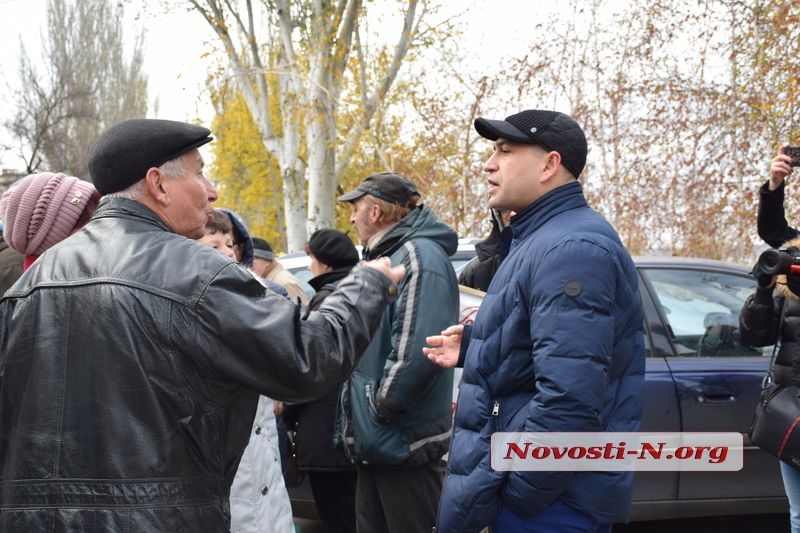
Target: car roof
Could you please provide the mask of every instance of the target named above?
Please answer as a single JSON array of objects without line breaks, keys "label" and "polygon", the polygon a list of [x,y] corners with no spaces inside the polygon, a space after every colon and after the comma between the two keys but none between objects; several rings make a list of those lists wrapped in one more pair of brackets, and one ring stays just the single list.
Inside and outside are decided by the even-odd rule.
[{"label": "car roof", "polygon": [[637,267],[646,267],[650,268],[669,267],[699,268],[728,271],[741,274],[750,274],[751,267],[729,262],[717,260],[693,257],[661,256],[634,256],[633,258]]},{"label": "car roof", "polygon": [[[699,268],[726,271],[739,274],[750,274],[752,267],[730,262],[696,257],[646,255],[644,256],[633,256],[635,264],[641,268],[680,268],[695,269]],[[308,255],[303,251],[280,255],[278,258],[283,265],[289,269],[308,265],[310,261]],[[463,252],[474,251],[474,239],[460,239],[457,252]]]},{"label": "car roof", "polygon": [[[306,252],[301,251],[284,254],[277,257],[284,265],[290,264],[293,266],[298,266],[308,262]],[[456,253],[461,252],[474,252],[475,247],[474,246],[477,240],[472,238],[460,238],[458,242]],[[362,248],[361,244],[355,246],[360,256]]]}]

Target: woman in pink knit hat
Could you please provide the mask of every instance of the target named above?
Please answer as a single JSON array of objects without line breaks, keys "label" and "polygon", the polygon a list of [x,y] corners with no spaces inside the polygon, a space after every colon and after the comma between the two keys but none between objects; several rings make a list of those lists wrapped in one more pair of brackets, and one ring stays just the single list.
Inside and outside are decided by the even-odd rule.
[{"label": "woman in pink knit hat", "polygon": [[3,236],[10,247],[25,255],[24,270],[28,268],[44,251],[66,238],[86,224],[96,209],[100,196],[98,192],[92,184],[78,178],[59,173],[44,172],[27,176],[8,189],[0,198],[0,217],[4,221]]}]

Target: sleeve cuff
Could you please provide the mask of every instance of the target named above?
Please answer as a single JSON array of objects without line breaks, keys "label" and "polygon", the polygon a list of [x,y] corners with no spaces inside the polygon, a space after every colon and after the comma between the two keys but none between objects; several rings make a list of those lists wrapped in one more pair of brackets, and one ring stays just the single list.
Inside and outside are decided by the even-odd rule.
[{"label": "sleeve cuff", "polygon": [[758,287],[756,290],[753,301],[758,304],[769,305],[773,302],[773,288],[766,288]]}]

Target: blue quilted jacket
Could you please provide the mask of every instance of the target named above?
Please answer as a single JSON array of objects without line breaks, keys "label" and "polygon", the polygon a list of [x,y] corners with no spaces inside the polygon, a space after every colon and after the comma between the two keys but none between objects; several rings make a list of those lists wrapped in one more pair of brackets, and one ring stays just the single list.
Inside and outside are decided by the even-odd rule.
[{"label": "blue quilted jacket", "polygon": [[491,523],[502,503],[521,516],[534,516],[557,499],[604,523],[628,520],[633,478],[632,472],[497,472],[490,467],[490,439],[493,432],[536,431],[576,432],[638,431],[641,414],[644,379],[643,316],[635,266],[612,226],[587,205],[579,182],[572,182],[545,195],[512,219],[513,240],[511,249],[491,283],[472,328],[461,342],[468,342],[443,495],[440,503],[438,532],[477,532]]}]

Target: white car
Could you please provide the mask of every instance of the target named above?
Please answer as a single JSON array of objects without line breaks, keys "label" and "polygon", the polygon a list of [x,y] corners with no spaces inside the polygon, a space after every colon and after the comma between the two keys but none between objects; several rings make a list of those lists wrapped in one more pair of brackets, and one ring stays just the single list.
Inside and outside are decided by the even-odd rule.
[{"label": "white car", "polygon": [[[314,289],[307,283],[311,276],[309,269],[310,259],[305,252],[295,252],[278,257],[279,262],[299,280],[310,297],[314,294]],[[458,249],[450,258],[457,276],[467,263],[476,256],[474,245],[476,239],[459,239]],[[360,255],[361,251],[361,247],[357,246]]]}]

